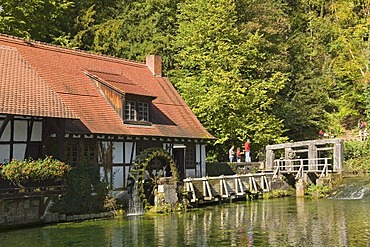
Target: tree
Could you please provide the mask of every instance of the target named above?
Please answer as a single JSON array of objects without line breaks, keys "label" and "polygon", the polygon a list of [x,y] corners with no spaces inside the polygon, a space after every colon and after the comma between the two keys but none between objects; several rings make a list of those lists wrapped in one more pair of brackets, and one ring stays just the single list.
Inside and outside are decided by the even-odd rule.
[{"label": "tree", "polygon": [[90,7],[78,20],[79,31],[74,38],[73,46],[87,50],[90,50],[127,59],[144,61],[147,54],[162,54],[165,72],[172,64],[171,56],[170,41],[173,37],[176,31],[175,25],[177,6],[178,1],[170,0],[125,0],[123,1],[118,1],[114,9],[110,12],[110,16],[102,20],[96,17],[97,11],[95,6]]},{"label": "tree", "polygon": [[366,36],[368,32],[368,26],[367,22],[369,5],[366,1],[320,1],[302,0],[289,3],[290,10],[289,14],[292,25],[292,32],[289,44],[292,64],[291,83],[287,86],[283,95],[291,100],[285,104],[279,116],[287,120],[286,125],[290,130],[287,134],[293,139],[307,139],[322,128],[337,135],[342,134],[345,130],[357,126],[357,120],[364,116],[364,100],[363,91],[368,79],[368,46]]},{"label": "tree", "polygon": [[312,139],[317,137],[318,130],[322,128],[327,131],[328,125],[328,112],[332,107],[330,104],[328,90],[328,81],[324,79],[323,71],[330,57],[327,51],[324,43],[328,36],[328,32],[325,28],[327,24],[320,19],[321,11],[321,2],[307,1],[311,4],[293,1],[283,10],[289,18],[290,24],[290,30],[287,36],[290,37],[286,40],[289,65],[289,79],[285,87],[279,94],[278,105],[275,109],[278,116],[284,120],[284,125],[287,130],[286,134],[293,140],[303,140]]},{"label": "tree", "polygon": [[272,54],[265,51],[266,45],[264,35],[257,30],[253,32],[247,32],[248,23],[244,22],[238,15],[237,9],[243,2],[230,0],[215,0],[207,1],[198,0],[194,1],[186,1],[181,5],[179,19],[179,31],[174,42],[174,47],[176,51],[175,60],[175,68],[171,73],[175,85],[185,100],[207,129],[218,138],[217,143],[227,145],[233,143],[242,142],[248,138],[252,139],[255,146],[260,148],[269,143],[285,140],[283,136],[282,121],[275,116],[272,111],[276,95],[284,86],[286,79],[284,73],[272,67],[268,72],[259,69],[259,65],[266,61],[266,57]]},{"label": "tree", "polygon": [[69,0],[26,0],[22,1],[16,0],[6,0],[1,2],[0,21],[0,33],[3,33],[26,38],[31,38],[37,40],[48,42],[52,42],[57,38],[65,34],[60,28],[60,24],[64,22],[67,12],[73,6],[73,2]]}]

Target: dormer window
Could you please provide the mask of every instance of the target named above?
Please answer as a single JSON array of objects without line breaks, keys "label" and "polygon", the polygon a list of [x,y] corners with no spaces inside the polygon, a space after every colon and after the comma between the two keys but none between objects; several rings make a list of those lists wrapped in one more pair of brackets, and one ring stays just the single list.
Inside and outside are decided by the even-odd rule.
[{"label": "dormer window", "polygon": [[138,105],[138,121],[145,121],[149,122],[149,104],[146,102],[139,102]]},{"label": "dormer window", "polygon": [[126,101],[125,104],[125,120],[134,121],[136,121],[136,116],[135,118],[136,112],[136,106],[135,101]]},{"label": "dormer window", "polygon": [[152,101],[157,98],[149,92],[144,88],[143,88],[123,75],[99,71],[90,71],[84,73],[91,78],[91,79],[112,107],[125,124],[144,125],[151,125],[151,115]]},{"label": "dormer window", "polygon": [[124,122],[130,124],[150,124],[149,103],[149,102],[142,101],[129,99],[125,100],[124,115],[125,117]]}]

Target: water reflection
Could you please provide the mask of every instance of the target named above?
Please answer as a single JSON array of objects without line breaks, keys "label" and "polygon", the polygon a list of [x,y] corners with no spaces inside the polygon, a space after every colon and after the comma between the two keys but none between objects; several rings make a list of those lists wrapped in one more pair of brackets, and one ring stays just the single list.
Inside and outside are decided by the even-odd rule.
[{"label": "water reflection", "polygon": [[189,212],[155,216],[122,217],[117,219],[63,224],[39,228],[34,228],[0,233],[0,240],[1,246],[105,246],[109,247],[128,246],[370,246],[370,205],[369,200],[310,200],[299,198],[281,198],[283,199],[266,200],[228,204],[212,206]]}]

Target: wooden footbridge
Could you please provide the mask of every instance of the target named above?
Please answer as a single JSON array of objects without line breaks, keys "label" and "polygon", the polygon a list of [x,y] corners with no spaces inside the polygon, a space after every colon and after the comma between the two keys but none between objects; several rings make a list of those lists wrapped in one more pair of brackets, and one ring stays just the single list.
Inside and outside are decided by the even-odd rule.
[{"label": "wooden footbridge", "polygon": [[[229,175],[227,176],[222,175],[213,177],[193,178],[188,178],[184,179],[184,190],[188,195],[191,203],[203,203],[244,198],[249,195],[255,195],[267,192],[273,189],[273,183],[276,181],[283,181],[282,177],[294,177],[292,187],[295,187],[295,181],[305,181],[311,183],[316,183],[316,179],[325,177],[329,177],[333,173],[341,173],[342,169],[343,152],[342,139],[326,139],[324,140],[318,140],[272,145],[266,146],[266,161],[263,169],[255,173]],[[276,158],[277,153],[282,156]],[[245,163],[246,167],[249,164]]]}]

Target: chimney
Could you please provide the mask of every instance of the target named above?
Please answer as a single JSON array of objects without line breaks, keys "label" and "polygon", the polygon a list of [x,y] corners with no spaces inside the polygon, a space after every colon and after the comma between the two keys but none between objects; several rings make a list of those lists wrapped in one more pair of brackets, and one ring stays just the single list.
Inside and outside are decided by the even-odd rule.
[{"label": "chimney", "polygon": [[157,55],[150,55],[146,56],[146,65],[150,70],[153,74],[153,75],[157,77],[161,77],[162,75],[162,60],[161,56]]}]

